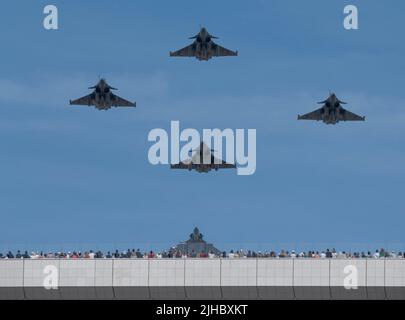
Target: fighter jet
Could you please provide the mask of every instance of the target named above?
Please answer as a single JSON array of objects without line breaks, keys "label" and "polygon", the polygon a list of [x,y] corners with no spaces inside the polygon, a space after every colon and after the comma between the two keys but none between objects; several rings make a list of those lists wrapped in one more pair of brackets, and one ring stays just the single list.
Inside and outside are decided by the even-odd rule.
[{"label": "fighter jet", "polygon": [[340,121],[365,121],[365,117],[359,116],[345,109],[340,105],[348,103],[339,100],[334,93],[330,93],[329,97],[324,101],[318,102],[318,104],[324,104],[321,108],[307,114],[303,115],[298,115],[298,120],[313,120],[322,121],[327,124],[332,124],[334,125]]},{"label": "fighter jet", "polygon": [[180,163],[171,165],[171,169],[187,169],[190,171],[194,169],[195,170],[200,173],[206,173],[212,170],[236,168],[236,164],[229,164],[223,160],[216,158],[212,153],[216,151],[210,150],[207,145],[203,142],[201,142],[199,147],[195,150],[191,158],[187,159]]},{"label": "fighter jet", "polygon": [[94,106],[100,110],[106,110],[111,108],[112,106],[117,107],[135,107],[137,103],[128,101],[112,93],[112,90],[117,90],[117,89],[108,85],[105,79],[100,79],[97,85],[87,88],[90,89],[95,89],[91,94],[75,100],[70,100],[70,105],[81,105]]},{"label": "fighter jet", "polygon": [[218,45],[211,40],[219,38],[209,34],[207,30],[203,27],[198,34],[188,39],[196,39],[192,44],[174,52],[170,52],[170,57],[196,57],[199,61],[203,60],[207,61],[213,57],[226,56],[237,56],[238,52],[227,49]]}]

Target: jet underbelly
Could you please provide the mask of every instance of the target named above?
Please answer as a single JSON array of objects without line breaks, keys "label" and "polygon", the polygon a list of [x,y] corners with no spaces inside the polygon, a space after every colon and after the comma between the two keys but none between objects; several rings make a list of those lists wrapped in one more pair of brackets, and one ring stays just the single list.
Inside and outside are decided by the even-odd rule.
[{"label": "jet underbelly", "polygon": [[197,43],[196,48],[196,52],[195,50],[196,56],[196,58],[201,61],[202,60],[209,60],[209,54],[207,49],[207,45],[204,43]]}]

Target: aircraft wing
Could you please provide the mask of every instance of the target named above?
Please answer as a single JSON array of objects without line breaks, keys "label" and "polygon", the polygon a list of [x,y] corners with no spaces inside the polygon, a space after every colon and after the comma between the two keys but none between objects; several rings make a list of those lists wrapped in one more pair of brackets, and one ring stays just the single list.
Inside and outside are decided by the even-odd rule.
[{"label": "aircraft wing", "polygon": [[85,105],[89,106],[93,104],[94,97],[93,94],[90,94],[88,95],[75,100],[70,100],[70,105]]},{"label": "aircraft wing", "polygon": [[237,51],[233,51],[225,48],[214,43],[211,48],[212,52],[212,56],[237,56],[238,54],[238,52]]},{"label": "aircraft wing", "polygon": [[223,160],[222,164],[217,165],[219,168],[224,169],[231,169],[236,168],[236,165],[234,164],[229,164],[224,161]]},{"label": "aircraft wing", "polygon": [[299,120],[318,120],[316,121],[322,120],[322,112],[323,108],[321,108],[314,111],[301,116],[299,114],[298,119]]},{"label": "aircraft wing", "polygon": [[136,103],[131,102],[120,97],[116,95],[112,94],[111,93],[112,102],[113,102],[112,104],[117,107],[136,107]]},{"label": "aircraft wing", "polygon": [[179,50],[174,52],[170,52],[170,56],[174,56],[174,57],[178,56],[183,57],[194,57],[195,55],[195,50],[192,44],[190,45],[185,47]]},{"label": "aircraft wing", "polygon": [[212,160],[211,163],[215,166],[219,168],[227,169],[228,168],[236,168],[236,165],[234,164],[230,164],[223,160],[221,160],[212,156]]},{"label": "aircraft wing", "polygon": [[181,162],[177,164],[173,164],[169,167],[172,169],[188,169],[193,168],[193,166],[191,162],[185,163],[186,162]]},{"label": "aircraft wing", "polygon": [[364,121],[365,119],[365,117],[362,117],[355,114],[349,111],[342,108],[340,113],[339,114],[339,120],[344,121]]}]

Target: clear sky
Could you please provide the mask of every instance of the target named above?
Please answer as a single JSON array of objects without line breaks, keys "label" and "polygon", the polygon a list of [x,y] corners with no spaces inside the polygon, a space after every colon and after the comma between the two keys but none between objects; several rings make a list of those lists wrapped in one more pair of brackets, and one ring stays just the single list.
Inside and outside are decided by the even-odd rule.
[{"label": "clear sky", "polygon": [[[0,249],[11,247],[68,247],[71,243],[96,247],[135,246],[164,248],[186,239],[195,226],[199,226],[206,239],[221,248],[253,248],[333,246],[340,248],[390,246],[404,250],[404,240],[405,139],[404,64],[405,44],[403,40],[405,3],[398,1],[279,0],[189,1],[24,1],[2,1],[0,16],[1,59],[0,67]],[[147,159],[149,131],[154,128],[169,129],[171,120],[179,120],[181,128],[257,128],[257,172],[252,176],[242,177],[231,171],[202,174],[171,170],[166,166],[151,166]],[[239,56],[200,62],[195,59],[169,58],[169,52],[191,43],[187,38],[197,33],[201,24],[219,38],[218,43],[239,52]],[[351,111],[366,116],[366,123],[346,123],[330,126],[315,122],[297,121],[297,115],[314,110],[317,102],[326,98],[330,89],[335,91]],[[87,87],[95,84],[100,76],[105,77],[121,96],[137,102],[137,108],[100,111],[90,107],[70,107],[67,101],[88,94]],[[347,32],[343,27],[343,9],[346,4],[358,4],[360,30]],[[59,31],[46,31],[42,25],[45,4],[56,4],[59,10]]]}]

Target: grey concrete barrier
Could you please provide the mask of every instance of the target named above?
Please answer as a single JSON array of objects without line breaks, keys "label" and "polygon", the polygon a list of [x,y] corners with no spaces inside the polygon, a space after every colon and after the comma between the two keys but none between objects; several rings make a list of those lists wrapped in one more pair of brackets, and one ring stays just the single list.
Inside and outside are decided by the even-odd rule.
[{"label": "grey concrete barrier", "polygon": [[284,299],[405,299],[405,259],[352,259],[252,258],[224,259],[189,258],[185,259],[0,259],[0,299],[43,299],[47,300],[58,299],[131,299],[139,300],[156,299],[212,299]]}]

